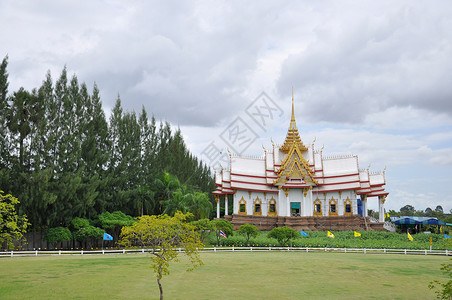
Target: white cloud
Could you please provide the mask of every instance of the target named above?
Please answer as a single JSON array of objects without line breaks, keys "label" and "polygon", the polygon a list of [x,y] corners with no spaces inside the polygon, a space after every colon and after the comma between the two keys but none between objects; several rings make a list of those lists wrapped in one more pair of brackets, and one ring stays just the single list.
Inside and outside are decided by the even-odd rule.
[{"label": "white cloud", "polygon": [[290,102],[292,87],[295,91],[297,119],[303,141],[308,144],[317,137],[316,148],[325,145],[324,154],[350,153],[359,155],[360,166],[379,170],[387,166],[388,187],[395,202],[404,205],[422,198],[449,202],[452,155],[452,88],[450,84],[452,39],[452,4],[448,2],[434,3],[409,1],[304,1],[296,2],[286,1],[245,3],[238,1],[188,2],[129,1],[43,1],[0,1],[0,32],[0,55],[9,55],[10,92],[22,86],[29,89],[39,86],[49,69],[56,80],[64,65],[90,86],[96,81],[100,89],[104,107],[108,116],[119,92],[125,109],[139,112],[142,105],[159,120],[168,120],[180,126],[189,146],[197,155],[264,90],[286,111],[284,117],[265,131],[259,131],[259,138],[247,151],[247,155],[261,155],[263,144],[269,148],[271,138],[278,143],[284,139],[290,115]]}]

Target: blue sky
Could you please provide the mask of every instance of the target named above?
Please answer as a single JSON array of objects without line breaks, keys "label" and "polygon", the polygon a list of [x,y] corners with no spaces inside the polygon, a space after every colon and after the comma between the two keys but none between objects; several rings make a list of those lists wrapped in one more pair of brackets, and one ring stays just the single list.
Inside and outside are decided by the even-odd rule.
[{"label": "blue sky", "polygon": [[[243,154],[259,157],[263,152],[262,146],[270,149],[271,139],[278,144],[283,141],[290,119],[292,87],[294,91],[297,123],[304,143],[315,141],[316,148],[324,147],[324,155],[355,154],[359,156],[360,167],[377,171],[386,168],[387,189],[390,193],[385,207],[397,210],[408,203],[418,209],[440,205],[448,212],[452,207],[452,86],[449,81],[452,70],[452,3],[445,1],[277,1],[268,2],[256,1],[110,1],[0,1],[0,56],[9,55],[9,75],[11,92],[22,86],[29,89],[39,86],[49,69],[56,79],[64,66],[91,87],[95,81],[100,89],[104,108],[108,116],[119,93],[126,110],[140,111],[143,104],[158,120],[167,120],[180,127],[191,150],[209,160],[204,154],[209,145],[215,145],[223,155],[227,151],[224,134],[238,118],[254,132],[252,145],[236,149]],[[259,99],[263,92],[279,110],[263,127],[255,123],[245,111]]]}]

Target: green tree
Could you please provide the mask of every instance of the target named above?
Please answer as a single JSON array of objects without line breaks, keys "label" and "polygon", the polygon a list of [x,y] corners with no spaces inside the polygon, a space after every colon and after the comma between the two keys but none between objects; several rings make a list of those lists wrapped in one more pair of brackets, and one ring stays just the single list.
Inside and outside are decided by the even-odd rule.
[{"label": "green tree", "polygon": [[23,235],[27,229],[30,224],[26,216],[27,215],[19,216],[16,211],[16,207],[19,203],[19,200],[10,194],[6,194],[2,191],[0,191],[0,245],[5,242],[8,249],[13,249],[14,247],[13,241],[19,241],[23,239]]},{"label": "green tree", "polygon": [[101,239],[103,236],[104,230],[100,228],[95,227],[91,225],[88,219],[81,218],[77,217],[72,220],[71,223],[73,230],[72,234],[75,240],[79,241],[80,243],[85,242],[85,248],[90,248],[92,240]]},{"label": "green tree", "polygon": [[160,299],[163,299],[163,288],[161,282],[162,276],[171,274],[169,267],[171,261],[178,261],[178,254],[177,247],[184,248],[184,254],[190,258],[190,264],[187,270],[192,270],[202,263],[199,253],[199,249],[202,249],[203,245],[198,234],[195,230],[194,226],[186,222],[187,218],[192,214],[184,214],[178,211],[173,218],[166,215],[154,215],[150,216],[146,215],[139,218],[137,222],[130,226],[122,227],[120,244],[127,247],[137,246],[146,247],[151,249],[152,259],[152,266],[156,275],[158,285],[160,292]]},{"label": "green tree", "polygon": [[211,221],[214,229],[215,231],[217,241],[217,245],[220,245],[221,235],[220,236],[220,231],[222,231],[227,236],[232,236],[234,227],[233,227],[232,223],[227,220],[223,219],[217,219]]},{"label": "green tree", "polygon": [[450,264],[442,264],[442,267],[440,268],[443,272],[443,273],[449,277],[449,279],[447,282],[443,283],[437,280],[431,281],[429,285],[427,286],[431,289],[434,289],[439,288],[439,290],[435,291],[436,295],[437,295],[437,299],[452,299],[452,264],[448,263]]},{"label": "green tree", "polygon": [[190,205],[192,201],[192,194],[186,192],[186,186],[182,186],[177,189],[177,190],[173,192],[169,198],[163,201],[163,205],[164,207],[163,213],[166,214],[173,216],[177,211],[181,211],[183,213],[187,213],[189,209]]},{"label": "green tree", "polygon": [[101,227],[107,230],[111,233],[115,240],[118,240],[121,229],[124,226],[129,226],[133,224],[136,220],[131,216],[127,215],[120,211],[114,211],[113,213],[105,212],[99,215],[98,217],[101,224]]},{"label": "green tree", "polygon": [[164,208],[164,202],[171,200],[174,192],[179,189],[181,185],[177,177],[174,176],[167,172],[164,172],[161,176],[155,179],[152,189],[155,194],[155,198],[157,202],[157,212],[159,213],[163,212]]},{"label": "green tree", "polygon": [[258,228],[254,225],[250,224],[244,224],[239,227],[239,229],[235,232],[246,237],[246,242],[245,242],[247,245],[251,237],[256,237],[259,233],[260,232]]},{"label": "green tree", "polygon": [[[7,129],[7,116],[9,109],[9,105],[7,100],[8,90],[8,72],[7,74],[8,57],[6,56],[2,61],[0,65],[0,176],[2,176],[3,170],[6,170],[9,160],[10,150],[9,135]],[[0,183],[2,183],[1,177]]]},{"label": "green tree", "polygon": [[410,205],[406,205],[401,208],[400,209],[400,215],[405,216],[413,216],[415,213],[416,212],[414,207]]},{"label": "green tree", "polygon": [[295,230],[289,227],[285,226],[281,227],[274,228],[268,233],[268,237],[271,238],[278,240],[279,245],[282,246],[287,245],[290,240],[295,237],[299,237],[299,233]]},{"label": "green tree", "polygon": [[213,205],[209,198],[208,193],[204,192],[197,191],[192,194],[191,201],[189,209],[189,211],[193,213],[195,220],[203,219],[204,218],[208,218],[210,214],[213,209]]},{"label": "green tree", "polygon": [[194,221],[191,222],[191,224],[195,226],[197,231],[198,232],[200,236],[202,241],[205,242],[207,238],[209,233],[214,230],[214,228],[213,224],[209,219],[205,218],[206,219],[201,219]]},{"label": "green tree", "polygon": [[54,227],[56,228],[51,228],[49,229],[43,239],[54,245],[59,242],[68,241],[72,240],[72,235],[70,231],[67,227]]}]

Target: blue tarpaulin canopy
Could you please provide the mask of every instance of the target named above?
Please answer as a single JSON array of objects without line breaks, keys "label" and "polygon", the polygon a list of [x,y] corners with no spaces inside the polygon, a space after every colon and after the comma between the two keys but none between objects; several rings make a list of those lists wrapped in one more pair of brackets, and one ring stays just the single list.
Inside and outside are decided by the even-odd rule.
[{"label": "blue tarpaulin canopy", "polygon": [[397,225],[407,224],[414,225],[420,224],[427,225],[447,225],[446,222],[441,221],[436,218],[432,217],[419,217],[407,216],[403,216],[401,217],[392,217],[390,218],[392,222],[393,222]]}]

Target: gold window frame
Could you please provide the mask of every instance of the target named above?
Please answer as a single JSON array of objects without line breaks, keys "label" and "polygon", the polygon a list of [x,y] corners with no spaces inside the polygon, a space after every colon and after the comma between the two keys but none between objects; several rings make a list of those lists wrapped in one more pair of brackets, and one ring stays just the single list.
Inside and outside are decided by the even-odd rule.
[{"label": "gold window frame", "polygon": [[[262,202],[259,198],[258,196],[254,201],[253,210],[253,215],[260,216],[262,216]],[[256,213],[256,207],[258,204],[260,208],[258,213],[257,211]]]},{"label": "gold window frame", "polygon": [[[239,205],[238,214],[241,215],[247,215],[247,213],[246,200],[242,197],[240,201],[239,200]],[[241,210],[241,205],[244,205],[245,209],[245,210],[243,213]]]}]

